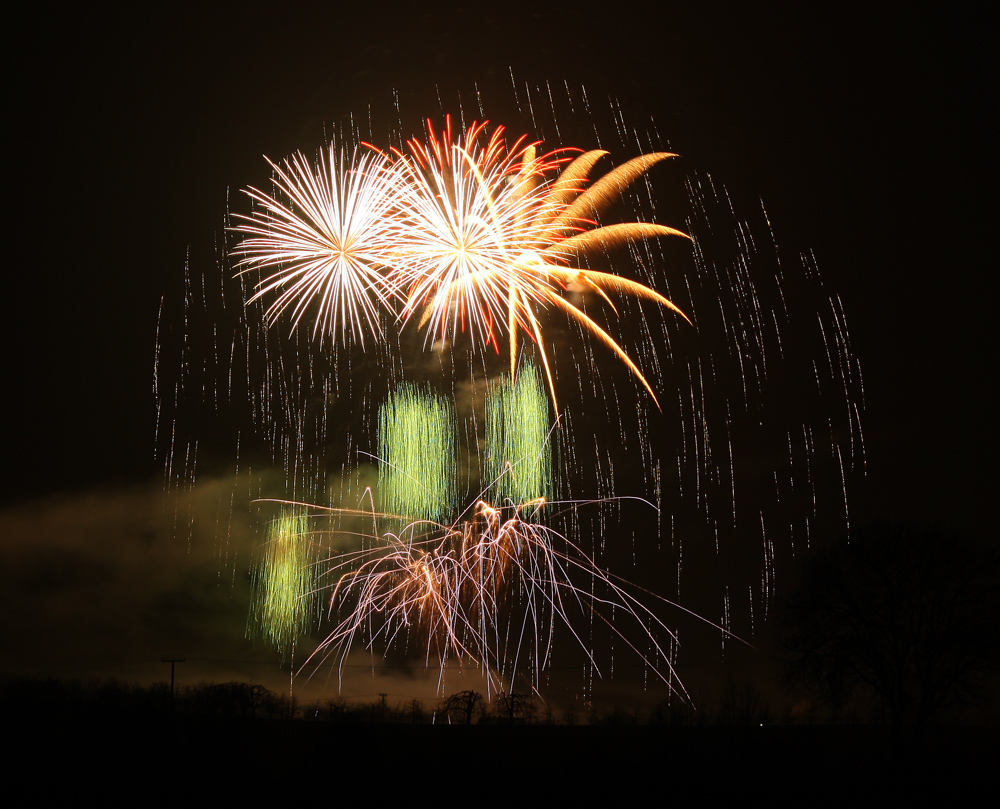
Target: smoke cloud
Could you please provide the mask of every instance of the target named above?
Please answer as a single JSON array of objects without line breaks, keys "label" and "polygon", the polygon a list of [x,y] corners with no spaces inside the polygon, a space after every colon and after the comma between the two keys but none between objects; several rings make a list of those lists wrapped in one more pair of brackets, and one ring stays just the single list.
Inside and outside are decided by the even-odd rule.
[{"label": "smoke cloud", "polygon": [[[90,680],[111,678],[144,683],[169,679],[169,667],[161,657],[185,657],[177,667],[178,683],[239,681],[261,683],[278,692],[289,692],[289,664],[271,646],[246,638],[250,593],[250,567],[265,524],[276,506],[258,501],[260,495],[280,487],[277,479],[231,477],[204,479],[181,493],[165,493],[158,482],[122,489],[103,489],[33,501],[0,512],[0,632],[5,640],[5,663],[0,675]],[[390,693],[390,700],[434,699],[438,692],[439,671],[412,660],[387,660],[361,650],[344,661],[340,683],[336,660],[308,663],[295,679],[295,696],[303,701],[337,696],[339,683],[346,698],[374,698],[379,693]],[[448,672],[443,687],[453,691],[480,687],[478,672]],[[295,654],[295,668],[302,666],[318,641],[304,638]]]}]

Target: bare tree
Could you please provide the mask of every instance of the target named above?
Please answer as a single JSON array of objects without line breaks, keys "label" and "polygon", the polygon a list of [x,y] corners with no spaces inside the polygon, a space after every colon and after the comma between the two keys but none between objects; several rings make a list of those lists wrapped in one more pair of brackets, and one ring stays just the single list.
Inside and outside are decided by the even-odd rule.
[{"label": "bare tree", "polygon": [[913,727],[915,740],[928,722],[939,717],[951,702],[969,691],[981,674],[1000,667],[1000,561],[993,550],[939,532],[882,524],[851,533],[850,542],[818,552],[811,560],[797,589],[778,605],[779,637],[788,654],[787,675],[840,707],[862,690],[874,696],[887,710],[899,743],[904,727]]},{"label": "bare tree", "polygon": [[508,724],[523,723],[531,723],[534,718],[536,707],[530,695],[511,693],[500,693],[496,703],[496,715]]},{"label": "bare tree", "polygon": [[757,726],[771,723],[770,704],[764,695],[754,683],[749,681],[740,682],[730,681],[722,695],[720,701],[719,720],[720,724],[732,726]]},{"label": "bare tree", "polygon": [[464,716],[465,724],[472,725],[472,719],[474,714],[481,704],[483,699],[482,695],[476,691],[467,690],[452,695],[445,699],[442,704],[442,710],[450,716],[456,714]]},{"label": "bare tree", "polygon": [[410,722],[414,724],[422,724],[425,720],[425,713],[422,702],[417,699],[413,699],[408,705],[406,710]]}]

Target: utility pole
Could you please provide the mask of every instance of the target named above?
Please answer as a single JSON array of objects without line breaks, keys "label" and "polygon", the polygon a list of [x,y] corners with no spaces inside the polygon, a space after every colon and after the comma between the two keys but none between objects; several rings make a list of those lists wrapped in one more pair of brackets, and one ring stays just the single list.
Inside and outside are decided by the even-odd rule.
[{"label": "utility pole", "polygon": [[186,662],[184,657],[179,658],[173,657],[163,657],[160,662],[169,662],[171,666],[170,697],[169,719],[172,725],[174,709],[175,677],[175,665],[179,662]]}]

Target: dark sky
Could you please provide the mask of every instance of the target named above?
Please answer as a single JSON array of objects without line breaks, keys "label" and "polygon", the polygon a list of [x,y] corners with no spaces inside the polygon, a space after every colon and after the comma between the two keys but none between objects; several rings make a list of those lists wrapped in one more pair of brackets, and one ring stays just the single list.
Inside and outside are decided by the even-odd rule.
[{"label": "dark sky", "polygon": [[[127,530],[149,538],[163,530],[150,511],[160,466],[153,456],[152,367],[160,296],[177,290],[188,250],[211,244],[221,230],[230,193],[247,184],[267,182],[262,153],[276,158],[320,141],[324,126],[397,89],[408,100],[426,95],[435,114],[436,84],[508,75],[581,83],[659,121],[688,160],[762,196],[776,229],[794,250],[813,249],[827,284],[841,294],[865,380],[868,478],[851,493],[854,518],[915,519],[986,535],[995,531],[990,497],[995,489],[996,426],[986,387],[996,367],[992,322],[995,254],[987,248],[987,203],[993,196],[985,22],[960,5],[944,16],[935,4],[657,3],[651,12],[627,1],[594,6],[445,4],[301,4],[233,3],[32,11],[9,22],[7,126],[10,162],[6,265],[6,384],[3,542],[9,573],[31,604],[7,603],[23,657],[37,644],[52,650],[52,670],[80,672],[86,628],[57,630],[76,588],[89,587],[112,613],[130,591],[112,570],[115,558],[136,575],[154,564],[114,533],[118,512],[144,516]],[[190,582],[162,586],[167,601],[193,589]],[[195,604],[168,608],[198,625]],[[113,623],[97,618],[94,635],[115,635]],[[153,638],[149,655],[168,653]],[[85,551],[86,543],[102,543],[101,554]]]}]

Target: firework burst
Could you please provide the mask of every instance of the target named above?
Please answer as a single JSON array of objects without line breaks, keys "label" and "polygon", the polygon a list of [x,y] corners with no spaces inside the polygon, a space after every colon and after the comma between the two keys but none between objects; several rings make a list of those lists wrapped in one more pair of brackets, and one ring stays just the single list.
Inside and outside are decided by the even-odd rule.
[{"label": "firework burst", "polygon": [[315,622],[317,602],[314,579],[315,545],[310,538],[308,517],[301,509],[285,506],[278,518],[270,523],[261,561],[254,569],[253,582],[254,595],[247,634],[261,636],[283,651],[289,649],[298,638],[308,633]]},{"label": "firework burst", "polygon": [[500,503],[530,502],[539,499],[551,499],[553,495],[553,477],[551,443],[555,427],[549,421],[549,408],[540,374],[533,364],[527,363],[513,379],[502,377],[488,394],[486,404],[486,442],[485,475]]},{"label": "firework burst", "polygon": [[385,273],[397,251],[399,229],[395,201],[402,176],[398,169],[373,151],[356,154],[349,161],[331,145],[314,168],[301,153],[293,156],[280,166],[268,160],[275,173],[275,197],[250,187],[245,193],[262,207],[252,216],[244,216],[234,231],[249,236],[234,250],[244,271],[277,269],[259,283],[248,304],[276,292],[277,296],[267,309],[267,318],[272,324],[288,309],[294,329],[309,312],[313,335],[343,340],[353,338],[363,345],[366,334],[381,337],[382,310],[393,308],[394,290]]},{"label": "firework burst", "polygon": [[[571,261],[595,250],[607,251],[646,238],[687,235],[678,230],[657,224],[627,223],[596,227],[594,219],[618,198],[623,189],[672,153],[654,153],[631,160],[584,190],[583,184],[604,151],[590,151],[571,161],[555,152],[539,156],[536,145],[523,136],[506,148],[503,127],[497,127],[481,147],[487,124],[473,124],[462,137],[454,136],[449,119],[439,137],[428,122],[429,142],[409,141],[410,156],[396,151],[394,160],[374,150],[348,162],[331,147],[314,170],[300,153],[274,169],[276,187],[288,205],[251,187],[246,193],[264,208],[234,229],[249,236],[235,249],[245,270],[279,268],[259,283],[249,303],[278,292],[266,313],[272,323],[289,308],[294,328],[315,304],[313,335],[352,336],[363,344],[366,330],[381,339],[380,308],[396,311],[404,324],[422,309],[419,325],[443,341],[468,327],[482,344],[500,350],[500,338],[505,332],[510,344],[511,376],[516,375],[516,336],[521,331],[538,344],[553,400],[556,393],[538,311],[542,309],[560,310],[617,354],[656,400],[652,388],[636,364],[606,330],[564,295],[569,287],[596,292],[611,305],[610,293],[650,299],[688,319],[673,303],[653,289],[623,277],[571,265]],[[550,175],[567,161],[569,165],[553,180]]]},{"label": "firework burst", "polygon": [[[180,493],[177,533],[191,533],[196,516],[186,493],[208,458],[236,458],[238,496],[218,500],[222,536],[239,521],[239,502],[271,496],[332,506],[330,527],[313,513],[309,535],[332,609],[319,656],[343,660],[351,648],[420,650],[427,659],[475,665],[507,681],[545,669],[555,685],[567,635],[575,637],[585,653],[583,694],[594,696],[596,664],[625,644],[668,680],[686,618],[671,611],[671,632],[650,615],[681,599],[682,581],[698,580],[683,603],[720,622],[724,647],[732,629],[751,637],[772,596],[777,559],[808,546],[816,528],[846,524],[848,485],[864,472],[863,389],[841,302],[825,285],[811,255],[779,247],[760,200],[742,197],[709,175],[689,169],[685,184],[663,185],[651,169],[673,159],[657,132],[625,122],[616,104],[600,107],[580,89],[515,86],[519,131],[599,148],[539,154],[539,145],[478,125],[405,140],[424,125],[424,111],[389,104],[364,133],[358,118],[337,127],[335,138],[349,147],[276,163],[273,195],[249,189],[256,209],[239,224],[238,275],[209,255],[192,255],[182,296],[164,301],[157,350],[157,439],[169,488]],[[620,520],[619,491],[646,495],[659,509]],[[379,423],[411,391],[425,413]],[[641,389],[658,388],[668,362],[672,395],[660,395],[661,417]],[[641,155],[600,176],[600,162],[618,153]],[[494,355],[511,343],[512,373],[499,375]],[[698,330],[678,326],[671,299],[692,316]],[[687,241],[654,221],[682,222]],[[371,509],[350,513],[363,497],[371,485]],[[633,586],[610,575],[631,565]],[[396,148],[370,149],[381,131]],[[448,416],[431,416],[431,402],[444,403]],[[242,564],[225,544],[224,564]],[[395,476],[387,460],[411,477]]]},{"label": "firework burst", "polygon": [[384,511],[406,515],[408,519],[441,520],[451,516],[456,506],[455,418],[453,407],[444,399],[410,385],[403,385],[389,396],[389,400],[379,411],[379,501]]},{"label": "firework burst", "polygon": [[[595,250],[610,250],[646,238],[687,235],[678,230],[656,224],[628,223],[597,227],[594,219],[607,209],[628,185],[672,153],[648,154],[624,164],[584,191],[583,185],[597,161],[608,153],[600,150],[588,152],[571,161],[555,152],[539,156],[536,145],[521,136],[509,150],[503,144],[504,127],[496,128],[483,147],[478,142],[487,124],[473,124],[462,138],[453,137],[449,120],[439,138],[428,121],[429,145],[410,140],[409,146],[415,160],[399,160],[405,174],[406,243],[394,273],[407,298],[402,313],[404,322],[423,307],[419,323],[442,340],[469,325],[483,343],[499,349],[498,334],[506,331],[510,343],[511,377],[516,376],[516,335],[523,330],[538,346],[554,402],[555,388],[538,312],[545,308],[561,311],[610,348],[631,370],[656,400],[651,386],[624,349],[599,324],[564,295],[570,285],[597,292],[610,305],[609,293],[650,299],[688,319],[672,302],[651,288],[626,278],[571,265],[571,260]],[[566,162],[566,168],[553,180],[550,175]]]},{"label": "firework burst", "polygon": [[[332,578],[329,613],[343,616],[316,651],[312,660],[336,659],[341,669],[350,650],[359,645],[387,649],[397,646],[420,653],[443,672],[450,661],[480,668],[491,688],[499,688],[504,678],[512,680],[525,657],[535,689],[551,657],[553,640],[559,625],[569,629],[594,667],[597,663],[574,627],[576,615],[597,616],[672,688],[687,696],[668,661],[664,671],[630,639],[624,615],[645,634],[657,660],[670,659],[657,635],[660,631],[675,642],[675,636],[645,601],[669,603],[602,571],[591,558],[565,536],[537,519],[539,508],[577,509],[580,503],[548,503],[541,499],[500,508],[482,500],[449,526],[428,521],[411,522],[399,533],[371,534],[371,547],[338,555],[328,561],[321,577]],[[373,526],[396,515],[370,513]],[[573,583],[581,575],[591,581],[585,589]],[[347,513],[340,509],[330,509],[334,516]]]}]

